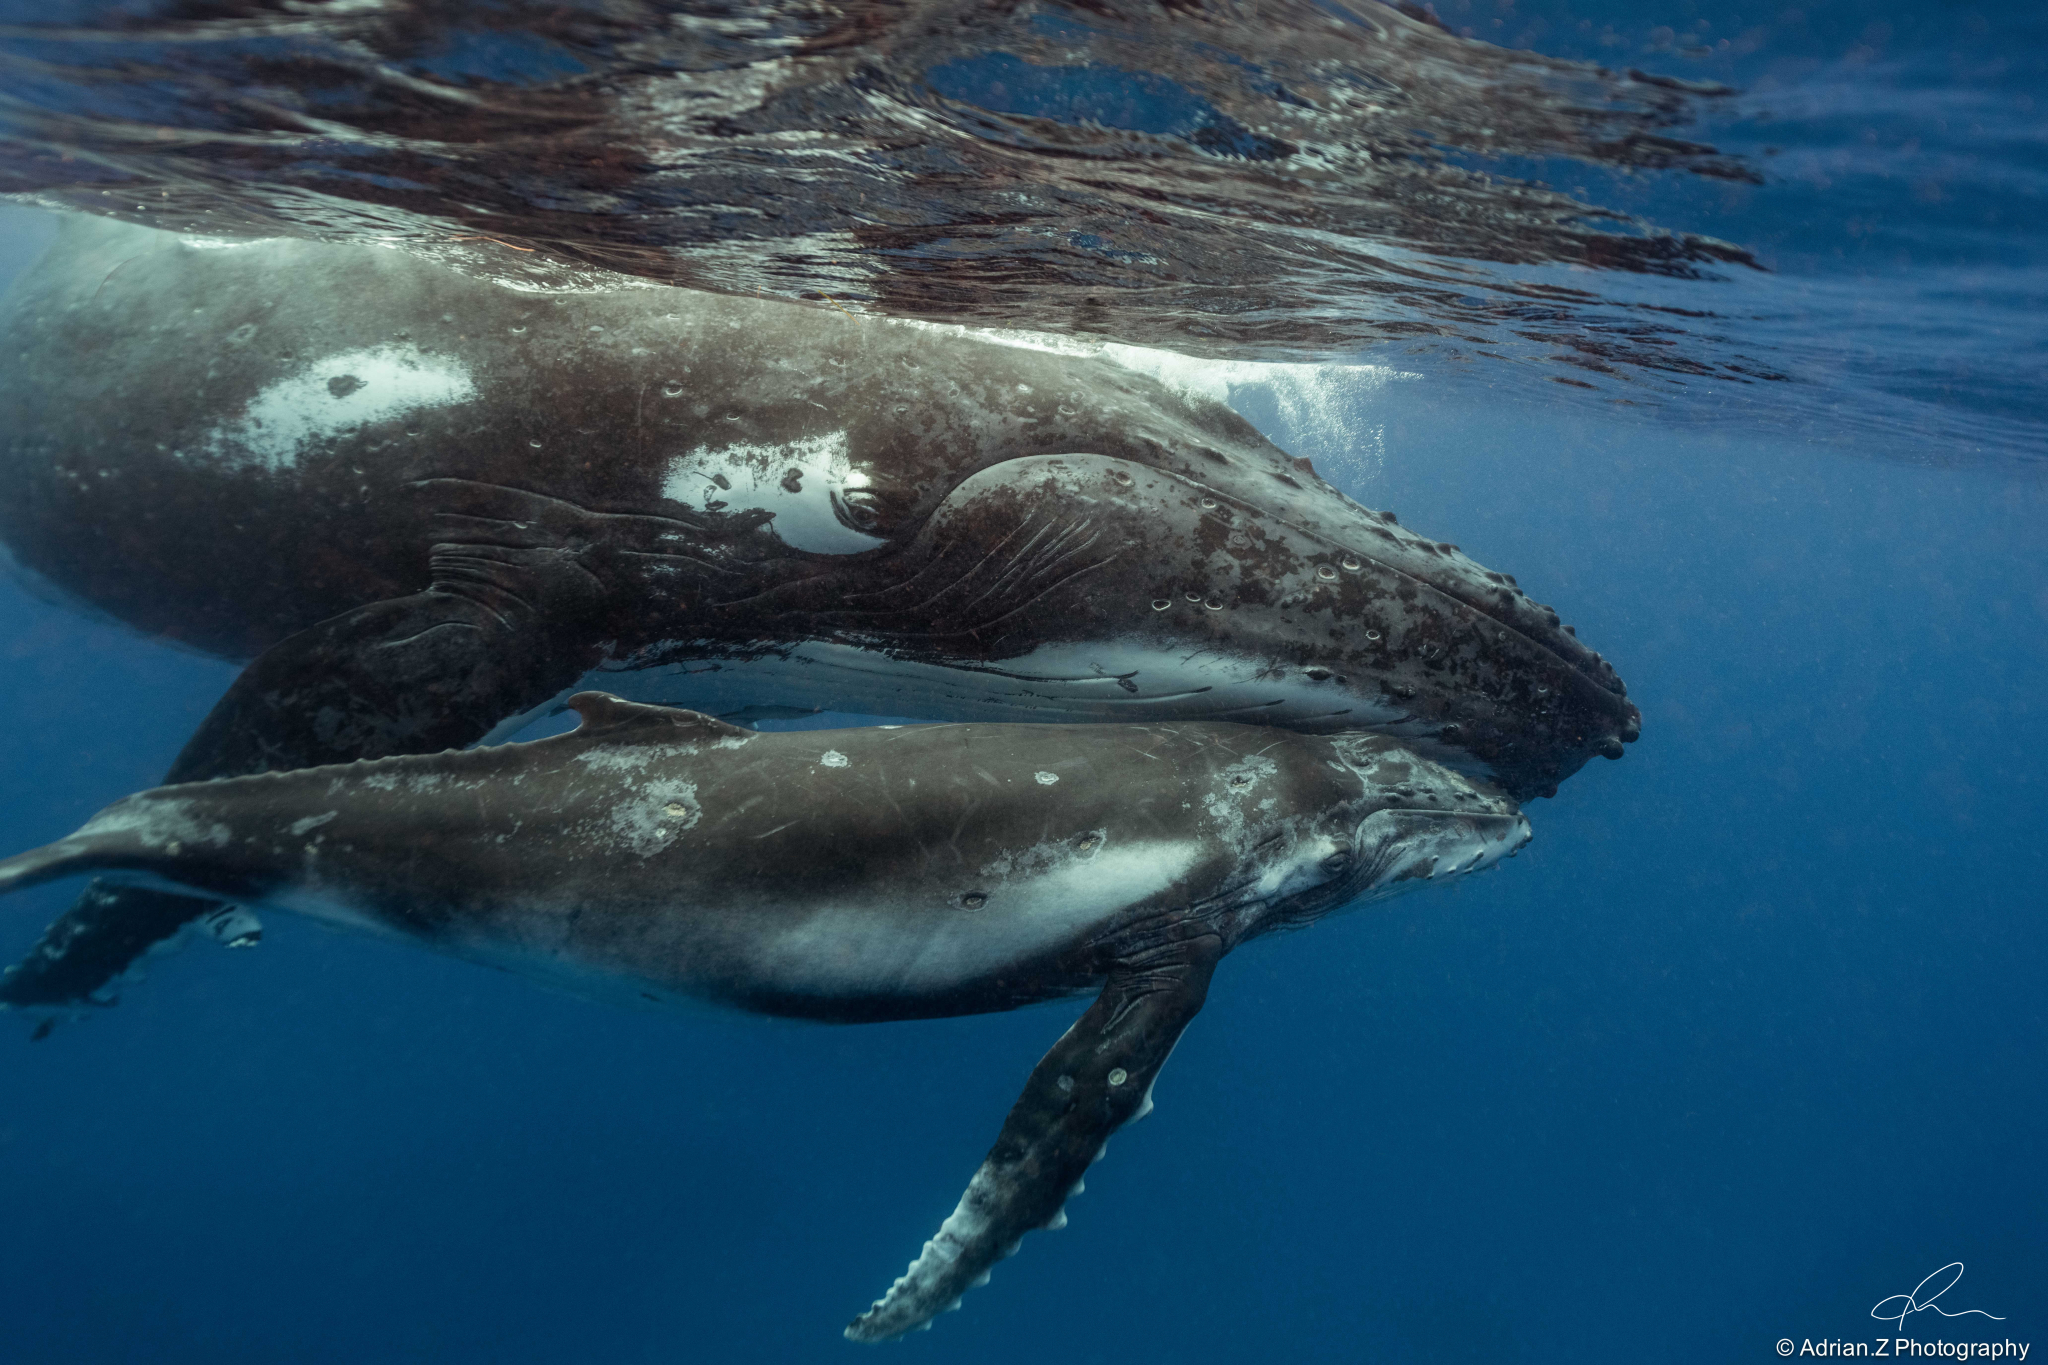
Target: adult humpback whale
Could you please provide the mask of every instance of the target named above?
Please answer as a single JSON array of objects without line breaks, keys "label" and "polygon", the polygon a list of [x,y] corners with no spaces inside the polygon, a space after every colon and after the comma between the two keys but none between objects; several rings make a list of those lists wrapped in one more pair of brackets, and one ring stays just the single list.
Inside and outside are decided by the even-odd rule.
[{"label": "adult humpback whale", "polygon": [[1099,998],[1039,1063],[956,1209],[893,1288],[846,1329],[855,1340],[884,1340],[929,1323],[1034,1229],[1064,1225],[1063,1205],[1114,1130],[1148,1112],[1157,1072],[1203,1002],[1216,962],[1245,940],[1305,924],[1354,900],[1488,867],[1528,841],[1528,823],[1510,798],[1376,735],[1315,736],[1220,721],[1086,726],[975,724],[758,734],[700,715],[586,693],[572,699],[583,725],[554,739],[160,788],[116,802],[67,839],[0,863],[0,894],[81,870],[116,871],[203,895],[287,908],[580,986],[654,999],[702,998],[761,1012],[845,1021],[931,1017],[1006,1009],[1099,986]]},{"label": "adult humpback whale", "polygon": [[[1617,758],[1640,722],[1613,670],[1508,578],[1348,500],[1229,411],[1111,363],[816,308],[647,287],[575,294],[520,291],[378,247],[186,239],[102,220],[72,219],[48,257],[13,289],[0,322],[0,533],[22,567],[138,629],[252,663],[187,745],[167,779],[181,781],[455,746],[506,733],[586,683],[726,714],[762,704],[961,719],[1122,720],[1213,718],[1391,734],[1524,797],[1548,791],[1595,753]],[[182,896],[91,890],[0,983],[0,1005],[81,1001],[200,909]]]}]

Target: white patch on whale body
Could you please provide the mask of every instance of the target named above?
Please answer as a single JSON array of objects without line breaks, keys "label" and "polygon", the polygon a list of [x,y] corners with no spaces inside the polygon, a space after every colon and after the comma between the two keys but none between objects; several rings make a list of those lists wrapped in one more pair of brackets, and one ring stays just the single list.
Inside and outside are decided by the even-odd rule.
[{"label": "white patch on whale body", "polygon": [[827,750],[821,755],[819,762],[820,766],[828,768],[844,768],[849,766],[850,761],[846,755],[836,750]]},{"label": "white patch on whale body", "polygon": [[873,549],[887,542],[844,523],[835,509],[835,496],[846,490],[858,491],[866,486],[868,477],[851,463],[848,435],[844,430],[773,445],[742,441],[719,447],[699,446],[670,460],[661,495],[694,508],[728,512],[758,510],[773,514],[770,530],[790,547],[811,553],[850,554]]},{"label": "white patch on whale body", "polygon": [[1203,851],[1196,841],[1154,840],[1080,853],[1072,846],[1043,846],[991,863],[960,890],[987,895],[984,905],[971,914],[935,900],[928,912],[905,911],[900,888],[885,907],[859,900],[819,908],[764,936],[753,951],[755,982],[798,995],[858,996],[880,991],[917,995],[953,989],[984,979],[1004,967],[1066,947],[1090,931],[1112,922],[1125,910],[1163,892],[1196,865]]},{"label": "white patch on whale body", "polygon": [[288,827],[290,835],[301,836],[332,821],[338,817],[338,811],[330,811],[320,815],[307,817],[294,822]]},{"label": "white patch on whale body", "polygon": [[70,837],[74,839],[126,834],[147,847],[159,848],[175,856],[184,846],[196,844],[221,849],[229,844],[232,832],[226,824],[200,821],[193,813],[195,803],[180,798],[130,797],[97,814]]},{"label": "white patch on whale body", "polygon": [[[1278,774],[1278,764],[1259,753],[1245,756],[1221,771],[1217,776],[1218,787],[1204,796],[1204,805],[1220,836],[1228,845],[1241,851],[1248,851],[1251,827],[1238,798],[1254,793],[1260,784]],[[1261,809],[1269,809],[1274,803],[1269,799],[1262,803]]]},{"label": "white patch on whale body", "polygon": [[643,783],[610,809],[607,819],[611,840],[642,859],[663,851],[678,835],[698,824],[702,814],[695,783],[679,779],[657,779]]},{"label": "white patch on whale body", "polygon": [[[629,774],[643,771],[651,765],[658,765],[696,756],[700,747],[693,743],[677,744],[623,744],[598,746],[576,756],[574,760],[596,770],[618,774]],[[735,747],[746,742],[745,739],[729,738],[718,742],[714,747]]]},{"label": "white patch on whale body", "polygon": [[204,454],[227,463],[283,471],[293,468],[307,447],[339,437],[372,423],[388,421],[423,408],[446,406],[474,399],[477,391],[467,365],[452,357],[425,354],[409,342],[345,351],[321,358],[262,388],[237,418],[219,425],[206,439]]}]

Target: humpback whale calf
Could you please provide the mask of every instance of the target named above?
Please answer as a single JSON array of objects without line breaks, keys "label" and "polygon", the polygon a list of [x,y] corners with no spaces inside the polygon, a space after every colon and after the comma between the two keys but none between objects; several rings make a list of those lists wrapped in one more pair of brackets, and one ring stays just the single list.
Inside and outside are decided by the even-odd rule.
[{"label": "humpback whale calf", "polygon": [[1034,1229],[1063,1226],[1065,1202],[1115,1130],[1149,1111],[1154,1081],[1227,952],[1262,933],[1303,925],[1350,902],[1486,868],[1526,843],[1530,828],[1512,798],[1376,734],[1311,735],[1225,722],[1078,725],[957,724],[758,734],[703,715],[586,693],[570,698],[581,727],[545,740],[162,787],[117,801],[66,839],[0,863],[0,894],[76,872],[99,871],[202,897],[284,908],[595,991],[662,1001],[695,998],[765,1013],[848,1022],[998,1011],[1094,988],[1099,997],[1040,1061],[956,1208],[894,1287],[846,1329],[855,1340],[883,1340],[929,1324]]},{"label": "humpback whale calf", "polygon": [[[250,664],[174,762],[166,781],[183,782],[502,740],[582,686],[739,717],[787,708],[989,721],[1239,720],[1305,731],[1375,730],[1527,800],[1637,737],[1640,716],[1612,667],[1506,576],[1348,499],[1226,407],[1109,361],[817,307],[651,286],[572,292],[493,282],[378,246],[190,238],[81,216],[0,308],[0,534],[18,567],[76,601],[149,633]],[[81,1003],[205,908],[186,896],[93,887],[0,982],[0,1006]]]}]

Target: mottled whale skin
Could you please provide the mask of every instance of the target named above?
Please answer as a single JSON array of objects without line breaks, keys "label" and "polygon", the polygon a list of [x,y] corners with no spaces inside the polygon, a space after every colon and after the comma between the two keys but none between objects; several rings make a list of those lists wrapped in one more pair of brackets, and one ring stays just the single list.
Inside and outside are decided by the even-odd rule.
[{"label": "mottled whale skin", "polygon": [[[1612,668],[1502,575],[1347,499],[1224,407],[1110,362],[834,310],[649,286],[604,293],[536,293],[464,275],[397,250],[291,241],[214,242],[77,217],[0,310],[0,533],[18,565],[57,590],[142,630],[251,663],[167,774],[174,783],[504,739],[585,685],[722,714],[816,708],[958,720],[1109,721],[1212,719],[1387,733],[1527,799],[1635,738],[1640,719]],[[174,897],[92,891],[0,985],[0,1005],[80,1001],[198,908]]]},{"label": "mottled whale skin", "polygon": [[956,724],[762,734],[700,715],[586,692],[573,698],[581,728],[547,740],[157,788],[116,802],[67,839],[0,863],[0,893],[85,870],[248,905],[280,907],[551,979],[589,993],[710,1001],[759,1012],[850,1022],[996,1011],[1096,988],[1100,997],[1040,1062],[957,1208],[901,1279],[847,1330],[855,1340],[883,1340],[930,1323],[1033,1229],[1064,1225],[1063,1205],[1114,1130],[1149,1111],[1157,1071],[1202,1003],[1216,962],[1245,941],[1362,900],[1489,867],[1527,842],[1529,826],[1511,797],[1375,735],[1320,736],[1224,722],[1087,725]]}]

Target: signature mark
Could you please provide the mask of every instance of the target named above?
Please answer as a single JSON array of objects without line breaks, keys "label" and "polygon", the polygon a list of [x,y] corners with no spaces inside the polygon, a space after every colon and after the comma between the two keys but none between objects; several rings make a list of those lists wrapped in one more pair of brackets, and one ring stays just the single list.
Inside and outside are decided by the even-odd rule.
[{"label": "signature mark", "polygon": [[[1880,1321],[1894,1321],[1902,1332],[1907,1316],[1930,1309],[1945,1317],[1958,1317],[1974,1314],[1996,1321],[2003,1321],[2004,1317],[1976,1309],[1962,1310],[1954,1312],[1941,1308],[1935,1301],[1950,1289],[1961,1277],[1964,1271],[1963,1262],[1948,1263],[1926,1277],[1909,1293],[1891,1295],[1878,1302],[1871,1311],[1871,1316]],[[1923,1295],[1938,1280],[1939,1285]]]}]

